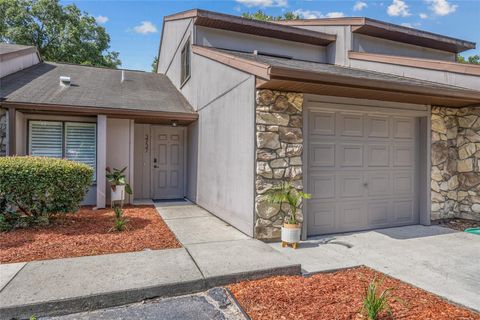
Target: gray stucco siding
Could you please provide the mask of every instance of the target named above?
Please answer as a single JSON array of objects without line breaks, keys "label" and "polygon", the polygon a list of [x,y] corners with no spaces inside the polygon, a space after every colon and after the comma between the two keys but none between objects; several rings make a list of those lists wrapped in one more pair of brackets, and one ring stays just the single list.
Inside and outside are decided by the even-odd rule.
[{"label": "gray stucco siding", "polygon": [[162,32],[162,39],[159,60],[158,72],[165,74],[176,54],[179,42],[182,42],[185,37],[185,34],[190,34],[193,27],[192,19],[183,19],[181,20],[169,21],[164,24],[164,28]]},{"label": "gray stucco siding", "polygon": [[476,90],[480,89],[480,77],[471,75],[435,70],[430,70],[422,68],[410,67],[378,62],[367,61],[350,59],[349,66],[356,69],[368,70],[375,71],[403,76],[409,78],[419,79],[449,85],[471,89]]},{"label": "gray stucco siding", "polygon": [[195,44],[208,47],[214,47],[224,49],[248,52],[252,52],[255,50],[266,53],[275,54],[279,54],[291,57],[295,59],[319,62],[326,62],[326,49],[325,47],[282,40],[259,36],[252,35],[229,31],[197,26],[195,29]]},{"label": "gray stucco siding", "polygon": [[365,35],[357,34],[352,34],[352,50],[358,52],[362,52],[382,54],[401,56],[409,57],[442,60],[455,62],[455,54],[453,53],[429,48],[403,43],[385,39],[377,38]]},{"label": "gray stucco siding", "polygon": [[248,235],[253,236],[254,188],[254,154],[255,150],[254,141],[255,128],[254,99],[254,76],[246,80],[199,111],[197,183],[197,192],[196,203],[203,207]]}]

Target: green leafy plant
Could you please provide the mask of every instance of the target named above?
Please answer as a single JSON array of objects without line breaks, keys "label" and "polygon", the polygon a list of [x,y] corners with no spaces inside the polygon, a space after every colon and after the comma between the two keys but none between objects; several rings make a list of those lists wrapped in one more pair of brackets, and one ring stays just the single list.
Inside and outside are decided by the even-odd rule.
[{"label": "green leafy plant", "polygon": [[121,207],[117,206],[115,206],[114,209],[115,216],[114,221],[114,226],[109,230],[112,231],[123,231],[127,229],[128,218],[127,220],[123,215],[124,213]]},{"label": "green leafy plant", "polygon": [[277,204],[288,203],[290,207],[290,214],[288,220],[287,220],[289,224],[297,224],[297,211],[298,207],[301,203],[302,199],[310,199],[312,194],[305,193],[296,189],[290,182],[282,182],[281,184],[274,187],[268,191],[267,191],[266,195],[269,202]]},{"label": "green leafy plant", "polygon": [[7,222],[13,227],[24,227],[30,225],[46,224],[53,215],[76,212],[88,189],[92,183],[94,169],[87,165],[69,160],[40,157],[0,157],[0,195],[2,211],[0,219],[4,227]]},{"label": "green leafy plant", "polygon": [[132,190],[130,186],[126,181],[126,177],[124,173],[127,168],[127,167],[122,168],[124,169],[119,169],[113,168],[113,170],[107,167],[106,170],[106,177],[111,186],[113,191],[115,191],[117,186],[125,185],[125,192],[129,194],[132,194]]},{"label": "green leafy plant", "polygon": [[391,294],[392,288],[388,288],[380,292],[380,288],[382,283],[377,281],[375,278],[369,284],[366,289],[365,294],[362,310],[369,320],[376,320],[382,312],[386,311],[391,316],[391,311],[389,303],[389,299],[393,298]]}]

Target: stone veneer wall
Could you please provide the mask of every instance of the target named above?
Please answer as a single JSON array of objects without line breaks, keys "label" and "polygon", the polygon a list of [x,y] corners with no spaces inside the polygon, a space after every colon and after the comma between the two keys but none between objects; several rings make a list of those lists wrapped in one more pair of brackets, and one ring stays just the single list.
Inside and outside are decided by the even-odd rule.
[{"label": "stone veneer wall", "polygon": [[471,219],[480,220],[480,107],[463,108],[459,109],[440,107],[432,107],[432,148],[431,191],[432,195],[431,214],[431,220],[457,217]]},{"label": "stone veneer wall", "polygon": [[7,138],[7,127],[6,114],[6,110],[0,108],[0,156],[6,156]]},{"label": "stone veneer wall", "polygon": [[[265,198],[265,192],[283,181],[291,181],[298,190],[303,190],[302,156],[303,152],[303,118],[302,114],[303,104],[303,93],[282,92],[267,90],[258,90],[256,98],[256,169],[255,220],[255,238],[266,240],[278,239],[281,232],[280,228],[289,212],[288,204],[275,205],[268,202]],[[298,212],[299,221],[303,221],[303,216],[300,208]]]}]

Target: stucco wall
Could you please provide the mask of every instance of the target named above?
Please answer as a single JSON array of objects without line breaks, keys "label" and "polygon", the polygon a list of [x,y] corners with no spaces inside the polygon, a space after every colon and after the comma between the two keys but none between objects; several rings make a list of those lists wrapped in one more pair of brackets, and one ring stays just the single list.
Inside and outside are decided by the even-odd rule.
[{"label": "stucco wall", "polygon": [[[134,136],[133,132],[134,128],[133,120],[125,119],[121,119],[107,118],[107,142],[106,163],[107,167],[120,169],[127,166],[125,173],[127,180],[131,185],[134,185],[133,176],[133,171],[134,169],[132,160],[133,158],[133,140]],[[107,181],[107,190],[106,194],[107,198],[107,204],[109,204],[110,198],[109,185]],[[96,168],[99,175],[104,173],[105,168]],[[127,204],[130,200],[130,196],[127,194],[125,201]]]},{"label": "stucco wall", "polygon": [[36,52],[23,55],[4,61],[0,62],[0,78],[18,71],[29,67],[40,62],[39,58]]},{"label": "stucco wall", "polygon": [[349,65],[353,68],[369,70],[393,74],[401,76],[413,78],[435,82],[477,90],[480,88],[480,77],[476,76],[451,72],[404,66],[397,65],[378,62],[366,61],[351,59],[349,61]]},{"label": "stucco wall", "polygon": [[199,121],[196,121],[187,127],[187,183],[186,190],[187,198],[195,203],[197,200],[197,186],[198,164],[198,141],[199,125]]},{"label": "stucco wall", "polygon": [[197,181],[196,190],[196,203],[203,207],[248,235],[253,235],[254,169],[254,134],[255,130],[254,115],[254,77],[249,77],[248,79],[232,87],[230,91],[216,98],[199,110],[198,137]]},{"label": "stucco wall", "polygon": [[432,151],[431,190],[432,198],[431,213],[432,220],[457,217],[480,220],[480,107],[458,109],[438,107],[432,107]]},{"label": "stucco wall", "polygon": [[433,49],[400,42],[385,39],[377,38],[370,36],[358,34],[353,34],[352,41],[352,51],[362,52],[383,54],[419,58],[442,60],[455,62],[455,54],[450,52]]},{"label": "stucco wall", "polygon": [[[272,204],[267,200],[265,195],[273,186],[277,186],[284,181],[289,181],[297,190],[303,190],[303,170],[302,166],[303,144],[303,118],[302,114],[303,104],[303,94],[264,90],[258,90],[256,98],[256,170],[255,189],[256,193],[255,202],[255,237],[264,240],[272,240],[280,238],[281,227],[290,210],[288,204]],[[303,221],[302,211],[298,209],[297,216],[299,223]]]},{"label": "stucco wall", "polygon": [[7,147],[7,110],[5,109],[0,108],[0,156],[4,156],[6,155]]},{"label": "stucco wall", "polygon": [[240,33],[229,31],[197,26],[195,30],[195,43],[202,46],[241,51],[248,52],[252,52],[256,50],[267,53],[274,54],[279,54],[302,60],[321,62],[326,62],[326,51],[325,47],[300,43],[277,39]]}]

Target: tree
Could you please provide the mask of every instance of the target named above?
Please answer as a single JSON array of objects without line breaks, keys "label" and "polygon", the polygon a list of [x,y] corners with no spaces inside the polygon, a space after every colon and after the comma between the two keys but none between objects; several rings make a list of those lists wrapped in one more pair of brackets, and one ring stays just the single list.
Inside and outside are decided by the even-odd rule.
[{"label": "tree", "polygon": [[480,55],[476,55],[470,56],[466,59],[466,58],[460,55],[457,55],[457,62],[461,63],[474,64],[480,65]]},{"label": "tree", "polygon": [[105,29],[96,22],[94,17],[85,12],[81,12],[77,6],[73,4],[62,6],[58,0],[0,0],[0,41],[10,43],[36,46],[43,59],[48,61],[63,62],[115,68],[121,64],[118,52],[108,51],[110,38]]},{"label": "tree", "polygon": [[155,73],[157,72],[158,62],[158,56],[155,56],[152,62],[151,67],[152,68],[151,71]]},{"label": "tree", "polygon": [[252,13],[248,12],[242,13],[242,17],[245,18],[254,20],[269,21],[293,20],[294,20],[301,19],[299,18],[301,17],[293,12],[286,12],[279,16],[275,16],[267,15],[264,11],[260,10],[256,12]]}]

